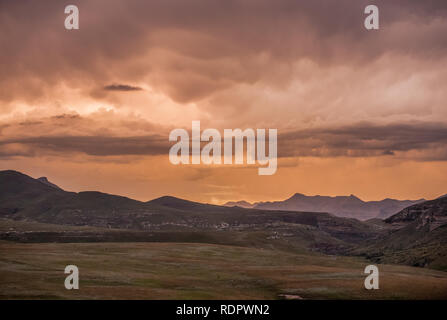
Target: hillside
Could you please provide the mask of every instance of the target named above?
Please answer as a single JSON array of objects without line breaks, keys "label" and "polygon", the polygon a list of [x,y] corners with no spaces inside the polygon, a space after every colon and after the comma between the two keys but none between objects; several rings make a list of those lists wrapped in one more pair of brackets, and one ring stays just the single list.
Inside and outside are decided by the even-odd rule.
[{"label": "hillside", "polygon": [[411,206],[390,217],[384,221],[389,227],[390,231],[375,241],[370,241],[364,248],[353,250],[357,253],[360,253],[378,262],[385,263],[396,263],[407,264],[415,266],[426,266],[447,271],[447,198],[443,197]]}]

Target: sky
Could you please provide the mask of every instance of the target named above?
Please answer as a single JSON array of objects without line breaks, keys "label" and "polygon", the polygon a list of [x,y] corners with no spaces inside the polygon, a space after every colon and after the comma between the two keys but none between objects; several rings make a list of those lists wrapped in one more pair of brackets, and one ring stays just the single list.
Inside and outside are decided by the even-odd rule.
[{"label": "sky", "polygon": [[[356,195],[364,200],[435,198],[447,192],[447,2],[443,1],[283,0],[197,0],[129,1],[107,0],[69,1],[79,7],[79,30],[65,30],[65,3],[60,1],[23,1],[1,0],[0,6],[0,170],[14,169],[35,177],[44,176],[64,189],[74,191],[97,190],[143,200],[169,195],[197,201],[220,204],[232,200],[264,201],[285,199],[297,192],[309,195]],[[176,128],[190,129],[193,120],[200,120],[202,129],[278,129],[278,171],[272,176],[259,176],[255,165],[174,165],[169,162],[169,132]],[[364,9],[369,3],[379,7],[380,30],[366,30]]]}]

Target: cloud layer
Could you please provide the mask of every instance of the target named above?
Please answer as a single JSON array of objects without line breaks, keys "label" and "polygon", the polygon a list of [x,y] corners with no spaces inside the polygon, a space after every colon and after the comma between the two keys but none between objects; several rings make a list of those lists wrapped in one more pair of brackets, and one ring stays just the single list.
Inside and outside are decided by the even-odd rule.
[{"label": "cloud layer", "polygon": [[395,56],[405,55],[416,60],[438,60],[446,57],[447,5],[441,1],[376,1],[381,11],[381,31],[367,32],[363,27],[363,9],[370,1],[319,1],[303,2],[291,0],[232,1],[161,1],[73,1],[80,9],[80,30],[68,31],[63,28],[64,4],[59,1],[48,1],[31,6],[31,1],[2,1],[0,31],[2,69],[0,99],[10,101],[18,98],[32,101],[41,97],[62,81],[72,87],[88,91],[88,87],[97,86],[102,87],[108,83],[143,82],[181,103],[204,99],[221,90],[243,84],[251,84],[261,81],[272,87],[285,86],[295,79],[292,65],[298,61],[307,59],[324,66],[343,65],[361,66],[387,54]]},{"label": "cloud layer", "polygon": [[[160,155],[167,155],[172,144],[169,140],[169,127],[152,124],[144,120],[123,121],[120,117],[113,115],[102,121],[98,120],[99,116],[84,117],[74,114],[64,114],[47,118],[37,118],[30,121],[5,124],[0,127],[0,156],[4,158],[17,156],[56,155],[68,156],[73,153],[82,153],[95,156]],[[396,123],[381,125],[365,122],[344,126],[297,130],[280,132],[278,138],[279,158],[303,157],[367,157],[390,156],[405,159],[432,161],[447,161],[447,124],[440,122],[426,122]],[[115,124],[110,128],[104,129],[104,125]]]},{"label": "cloud layer", "polygon": [[[88,0],[71,1],[80,9],[80,30],[64,29],[64,3],[59,1],[2,0],[0,7],[0,166],[10,168],[12,164],[38,172],[59,168],[82,169],[69,162],[74,159],[84,165],[85,180],[76,186],[90,185],[93,172],[107,171],[103,186],[121,188],[121,180],[131,180],[128,185],[137,184],[142,171],[138,163],[149,161],[152,168],[164,168],[150,173],[158,178],[156,187],[207,194],[208,185],[214,185],[212,194],[201,200],[223,197],[223,193],[237,185],[255,201],[254,193],[268,194],[259,178],[219,168],[203,173],[202,168],[166,168],[169,143],[167,137],[172,128],[190,128],[191,120],[200,120],[203,128],[277,128],[279,133],[278,142],[279,164],[288,175],[279,174],[277,196],[292,184],[288,178],[295,175],[307,179],[300,192],[331,186],[334,195],[346,186],[347,163],[353,164],[349,186],[361,186],[367,169],[372,178],[382,179],[381,190],[390,192],[393,181],[423,171],[411,184],[430,186],[430,195],[447,188],[445,174],[436,175],[447,159],[447,89],[447,2],[434,0],[357,1],[235,0],[156,0],[152,1]],[[368,31],[363,27],[364,7],[374,3],[380,8],[380,31]],[[132,162],[140,171],[127,166],[113,167],[118,161]],[[368,194],[378,195],[371,189],[364,189],[363,198],[369,199]],[[322,163],[332,182],[321,176]],[[416,193],[409,186],[401,195]],[[392,172],[378,164],[385,166],[393,162]],[[214,175],[218,176],[214,182],[206,179]]]}]

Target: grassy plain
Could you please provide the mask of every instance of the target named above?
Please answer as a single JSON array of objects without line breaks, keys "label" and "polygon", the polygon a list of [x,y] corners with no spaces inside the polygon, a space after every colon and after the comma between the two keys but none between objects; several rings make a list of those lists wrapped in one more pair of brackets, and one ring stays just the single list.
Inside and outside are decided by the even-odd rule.
[{"label": "grassy plain", "polygon": [[[330,256],[311,252],[286,252],[281,250],[210,244],[186,243],[113,243],[18,243],[0,240],[0,299],[280,299],[284,297],[310,299],[447,299],[447,273],[430,269],[396,265],[379,265],[380,275],[380,289],[367,291],[363,285],[365,276],[362,269],[371,262],[357,257]],[[78,265],[80,273],[80,290],[66,290],[64,286],[64,267],[70,264]]]}]

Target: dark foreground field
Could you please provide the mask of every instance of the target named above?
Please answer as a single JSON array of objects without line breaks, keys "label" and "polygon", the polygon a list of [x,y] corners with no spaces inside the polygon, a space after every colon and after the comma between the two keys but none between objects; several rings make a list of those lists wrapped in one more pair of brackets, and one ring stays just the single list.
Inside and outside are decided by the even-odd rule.
[{"label": "dark foreground field", "polygon": [[[298,254],[276,250],[208,244],[176,243],[39,243],[29,244],[0,241],[0,299],[271,299],[292,298],[315,299],[447,299],[447,273],[423,268],[392,265],[379,265],[380,275],[380,290],[367,291],[363,286],[364,279],[363,268],[371,262],[355,257],[337,257],[314,253],[302,253]],[[70,264],[78,265],[80,273],[80,289],[68,291],[64,287],[64,267]]]}]

